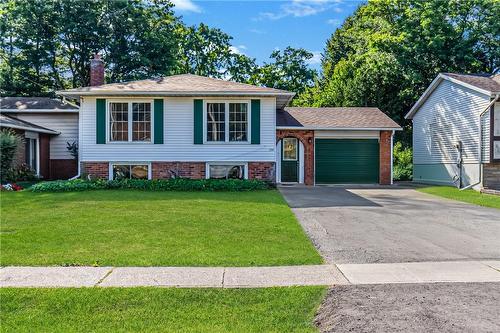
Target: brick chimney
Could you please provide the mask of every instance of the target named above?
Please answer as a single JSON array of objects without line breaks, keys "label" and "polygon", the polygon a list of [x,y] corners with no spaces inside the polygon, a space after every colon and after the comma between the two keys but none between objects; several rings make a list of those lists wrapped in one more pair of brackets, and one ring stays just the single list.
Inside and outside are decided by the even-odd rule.
[{"label": "brick chimney", "polygon": [[90,86],[96,86],[104,84],[104,62],[101,58],[99,54],[95,54],[93,59],[91,59],[90,66]]}]

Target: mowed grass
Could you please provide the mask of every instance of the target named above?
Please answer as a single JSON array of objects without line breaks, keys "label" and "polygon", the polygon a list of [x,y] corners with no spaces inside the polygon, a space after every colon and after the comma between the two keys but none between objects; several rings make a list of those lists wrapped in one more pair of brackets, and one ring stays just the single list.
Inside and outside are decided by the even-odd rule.
[{"label": "mowed grass", "polygon": [[446,198],[469,203],[482,206],[500,209],[500,196],[487,194],[483,194],[474,190],[465,190],[461,191],[454,187],[442,186],[431,186],[417,189],[418,191]]},{"label": "mowed grass", "polygon": [[201,193],[197,192],[149,192],[129,190],[108,190],[65,193],[34,193],[26,191],[11,193],[1,193],[1,255],[0,262],[2,266],[13,265],[43,266],[50,265],[153,266],[254,266],[316,264],[321,263],[321,258],[305,234],[279,192],[275,191]]},{"label": "mowed grass", "polygon": [[288,288],[237,289],[112,288],[66,289],[0,289],[0,315],[2,326],[2,332],[195,332],[317,332],[312,320],[326,289],[322,287],[294,287]]}]

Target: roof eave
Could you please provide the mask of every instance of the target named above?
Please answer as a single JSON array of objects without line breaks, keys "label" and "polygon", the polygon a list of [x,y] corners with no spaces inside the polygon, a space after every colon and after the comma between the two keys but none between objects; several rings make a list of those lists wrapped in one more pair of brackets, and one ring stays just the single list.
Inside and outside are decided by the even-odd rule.
[{"label": "roof eave", "polygon": [[421,106],[429,97],[435,89],[441,82],[443,80],[447,80],[454,83],[468,88],[486,95],[492,97],[498,94],[498,93],[482,89],[478,87],[454,78],[442,73],[440,73],[431,83],[421,96],[406,115],[405,114],[405,119],[413,119],[413,117],[418,111]]},{"label": "roof eave", "polygon": [[49,129],[35,128],[26,126],[22,126],[6,124],[0,123],[0,126],[8,128],[19,129],[27,131],[56,135],[62,134],[60,133],[62,132],[54,131]]},{"label": "roof eave", "polygon": [[0,109],[1,114],[2,113],[20,113],[24,112],[31,113],[38,113],[36,112],[43,113],[78,113],[80,109]]}]

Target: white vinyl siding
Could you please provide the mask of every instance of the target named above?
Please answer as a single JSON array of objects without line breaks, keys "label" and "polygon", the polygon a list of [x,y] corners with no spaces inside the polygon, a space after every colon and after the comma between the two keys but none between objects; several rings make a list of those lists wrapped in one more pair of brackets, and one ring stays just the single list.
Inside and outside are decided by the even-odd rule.
[{"label": "white vinyl siding", "polygon": [[[414,164],[425,164],[456,163],[458,159],[458,151],[455,146],[459,140],[463,143],[463,163],[478,163],[479,157],[479,114],[487,107],[490,102],[489,96],[480,93],[444,79],[420,108],[413,118],[413,154]],[[482,116],[483,128],[483,162],[489,162],[489,111]]]},{"label": "white vinyl siding", "polygon": [[61,134],[54,136],[51,135],[50,144],[50,159],[73,159],[66,147],[67,147],[67,141],[71,143],[78,140],[78,113],[58,113],[50,114],[46,112],[44,113],[35,113],[31,112],[29,113],[21,113],[13,115],[18,118],[35,124],[44,127],[60,132]]},{"label": "white vinyl siding", "polygon": [[[193,144],[194,130],[194,116],[193,103],[194,99],[217,100],[213,97],[207,98],[169,97],[164,99],[164,144],[149,144],[130,142],[124,143],[114,142],[110,144],[96,144],[96,113],[95,109],[96,99],[91,97],[83,97],[80,111],[81,121],[81,161],[169,161],[202,162],[221,161],[252,161],[275,162],[275,141],[276,137],[275,122],[276,99],[269,97],[258,98],[261,102],[261,144],[240,143],[236,144],[206,144],[198,145]],[[241,98],[220,97],[219,101],[241,100]],[[114,96],[110,99],[116,102],[118,98]],[[132,99],[123,98],[124,102]]]}]

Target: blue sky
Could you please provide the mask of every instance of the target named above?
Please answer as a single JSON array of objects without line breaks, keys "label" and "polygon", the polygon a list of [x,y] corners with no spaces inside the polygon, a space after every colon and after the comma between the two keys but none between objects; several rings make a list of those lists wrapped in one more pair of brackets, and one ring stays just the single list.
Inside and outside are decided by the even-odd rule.
[{"label": "blue sky", "polygon": [[269,60],[269,56],[274,49],[283,49],[287,46],[304,48],[316,54],[309,64],[314,68],[319,69],[321,54],[324,49],[326,41],[347,16],[351,14],[363,2],[351,0],[300,0],[278,1],[218,1],[174,0],[176,14],[182,16],[185,23],[189,25],[194,25],[203,22],[210,26],[219,28],[233,37],[232,41],[234,52],[239,52],[256,59],[259,64]]}]

